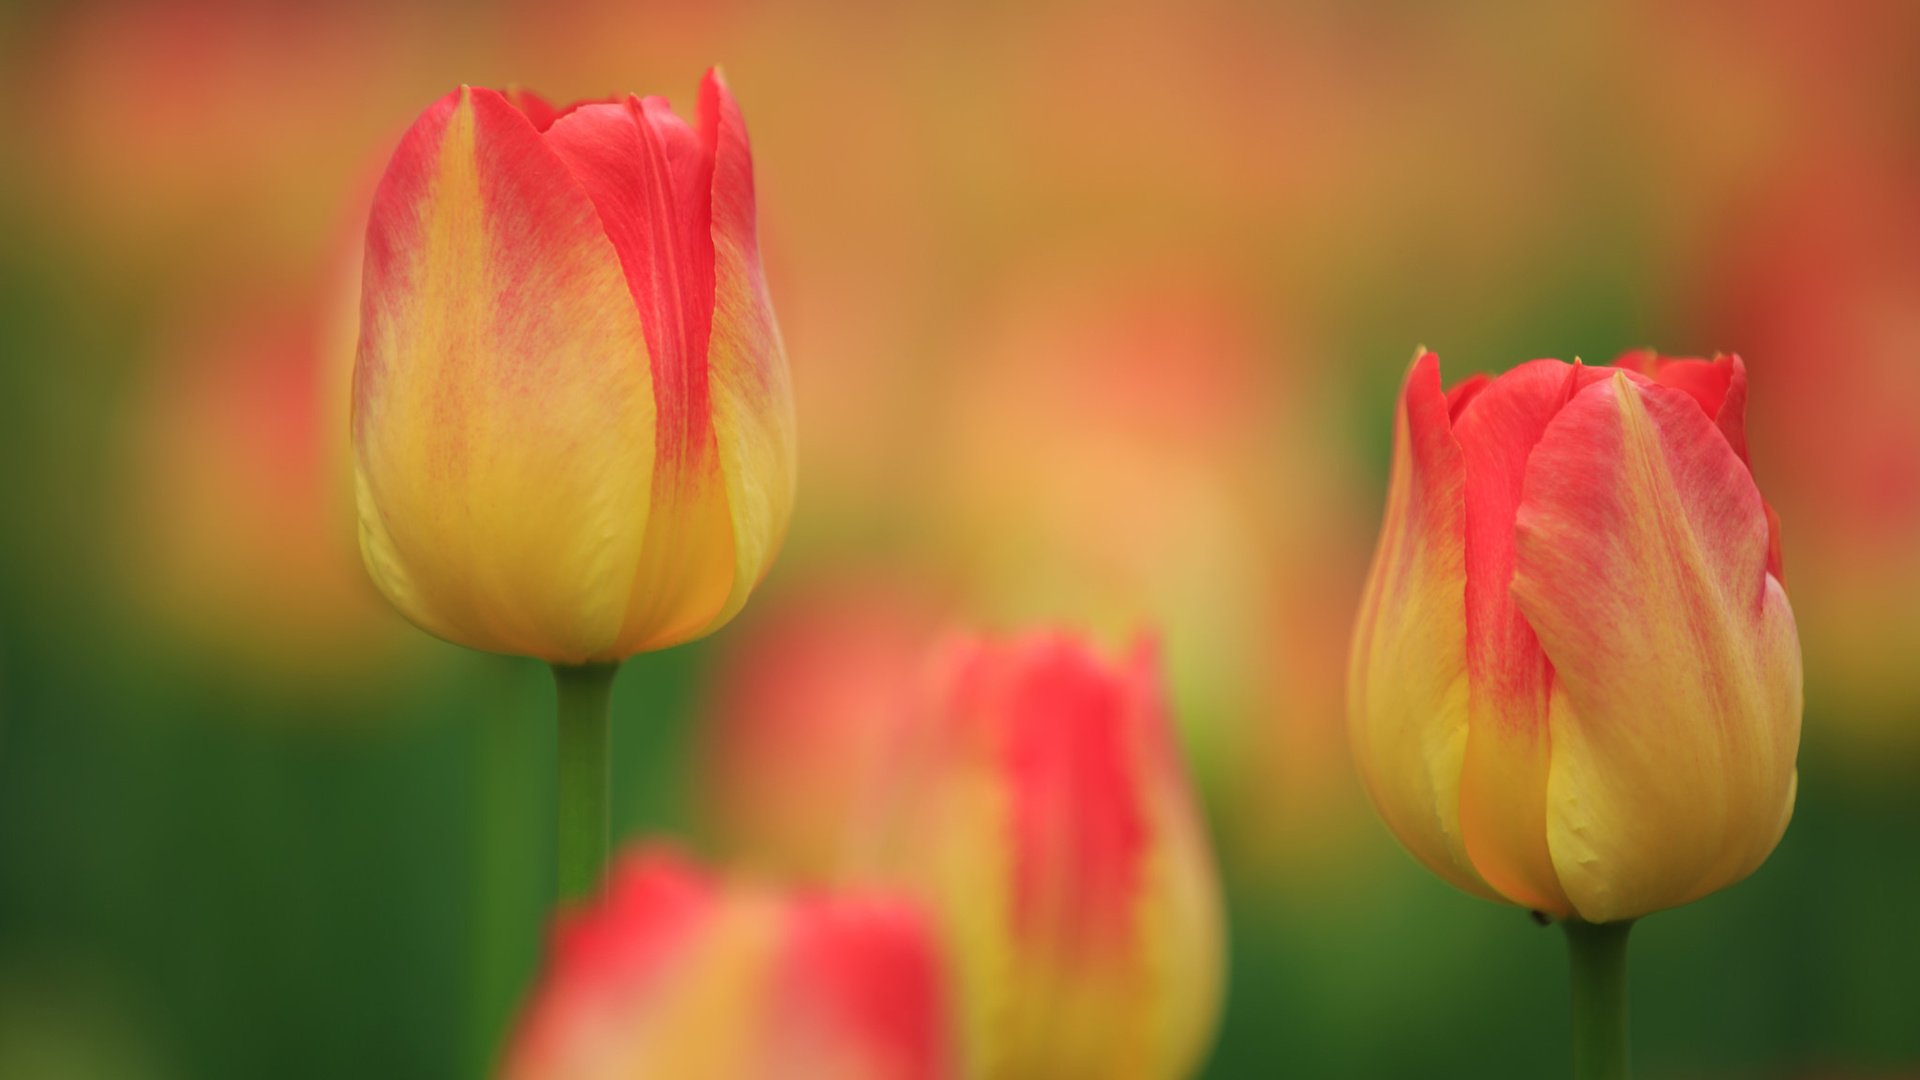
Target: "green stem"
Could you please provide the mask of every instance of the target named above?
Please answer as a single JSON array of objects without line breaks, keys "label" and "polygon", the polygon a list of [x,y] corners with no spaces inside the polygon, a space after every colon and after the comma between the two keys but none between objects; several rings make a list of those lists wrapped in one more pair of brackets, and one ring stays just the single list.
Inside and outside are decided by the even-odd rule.
[{"label": "green stem", "polygon": [[611,691],[618,663],[553,666],[557,692],[558,892],[562,902],[576,902],[594,897],[600,890],[609,846],[609,759]]},{"label": "green stem", "polygon": [[1632,920],[1599,924],[1570,919],[1563,923],[1569,945],[1572,992],[1574,1080],[1626,1080],[1631,1075],[1626,972],[1627,944]]}]

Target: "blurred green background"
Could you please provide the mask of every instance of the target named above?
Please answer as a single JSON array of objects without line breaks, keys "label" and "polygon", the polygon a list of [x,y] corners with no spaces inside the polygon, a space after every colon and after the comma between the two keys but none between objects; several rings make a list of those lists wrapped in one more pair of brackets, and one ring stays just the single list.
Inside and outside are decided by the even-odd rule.
[{"label": "blurred green background", "polygon": [[341,464],[359,222],[390,144],[420,108],[455,84],[526,85],[559,100],[632,89],[688,101],[703,68],[723,63],[752,126],[768,269],[793,365],[801,433],[800,506],[781,562],[741,619],[708,641],[631,662],[616,689],[616,825],[622,836],[669,830],[712,857],[804,878],[826,876],[850,749],[887,713],[922,642],[944,626],[1064,622],[1116,643],[1141,630],[1163,638],[1188,751],[1205,790],[1232,902],[1232,990],[1210,1076],[1558,1076],[1568,1060],[1563,943],[1519,913],[1458,895],[1402,854],[1357,793],[1339,721],[1344,648],[1384,489],[1393,391],[1416,344],[1437,349],[1451,378],[1545,354],[1602,361],[1631,346],[1748,359],[1755,473],[1784,520],[1787,578],[1807,654],[1807,706],[1797,816],[1774,858],[1748,882],[1636,930],[1634,1027],[1644,1077],[1920,1076],[1920,150],[1920,7],[1910,3],[1036,3],[925,7],[800,3],[255,6],[154,1],[0,8],[0,83],[9,91],[0,186],[0,443],[11,509],[0,564],[0,1077],[481,1076],[536,964],[551,870],[551,683],[541,666],[442,646],[387,613],[359,573]]}]

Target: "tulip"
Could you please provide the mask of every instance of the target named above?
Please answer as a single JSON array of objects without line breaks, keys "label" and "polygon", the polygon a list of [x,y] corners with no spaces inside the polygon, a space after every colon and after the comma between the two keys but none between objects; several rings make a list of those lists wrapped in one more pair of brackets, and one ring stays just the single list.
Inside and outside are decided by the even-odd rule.
[{"label": "tulip", "polygon": [[1607,923],[1686,903],[1745,878],[1781,838],[1792,808],[1802,696],[1799,648],[1781,577],[1779,535],[1746,463],[1746,369],[1736,356],[1701,362],[1630,353],[1612,368],[1536,360],[1490,381],[1478,376],[1443,395],[1436,356],[1416,359],[1401,394],[1392,482],[1382,536],[1360,614],[1350,665],[1350,733],[1359,769],[1385,821],[1419,860],[1464,890],[1557,916]]},{"label": "tulip", "polygon": [[733,97],[715,71],[701,85],[697,125],[682,121],[657,96],[554,108],[532,95],[462,87],[426,109],[400,142],[377,193],[368,227],[353,423],[363,556],[374,581],[395,606],[421,628],[457,644],[571,664],[612,661],[697,638],[728,622],[766,572],[786,528],[793,493],[793,429],[787,367],[757,255],[753,179],[745,128]]},{"label": "tulip", "polygon": [[898,829],[882,861],[918,888],[941,920],[956,968],[968,1076],[991,1078],[1084,1078],[1152,1080],[1190,1075],[1205,1058],[1221,1002],[1223,926],[1216,876],[1204,830],[1175,746],[1152,648],[1140,648],[1123,664],[1108,664],[1084,644],[1064,635],[1034,635],[1003,642],[964,642],[953,647],[934,703],[903,754],[896,799],[882,817]]},{"label": "tulip", "polygon": [[659,97],[580,103],[558,110],[532,94],[460,87],[425,111],[403,138],[376,193],[367,231],[352,419],[362,556],[384,596],[418,626],[455,644],[546,659],[554,665],[559,701],[559,881],[562,894],[582,898],[597,885],[607,852],[609,693],[619,661],[699,637],[731,620],[764,575],[787,528],[794,479],[792,415],[786,364],[758,258],[751,159],[740,111],[716,71],[701,86],[697,126],[681,121]]},{"label": "tulip", "polygon": [[621,859],[601,902],[560,916],[548,963],[506,1056],[505,1080],[583,1080],[629,1076],[697,1080],[939,1080],[951,1074],[943,966],[932,931],[918,907],[901,898],[864,894],[799,894],[716,880],[662,849],[639,848]]},{"label": "tulip", "polygon": [[1491,380],[1477,376],[1443,394],[1436,356],[1418,355],[1402,388],[1387,513],[1355,633],[1349,675],[1349,728],[1358,768],[1382,817],[1416,858],[1463,890],[1566,920],[1574,980],[1576,1077],[1625,1077],[1625,939],[1633,918],[1697,899],[1744,878],[1762,863],[1782,836],[1793,806],[1802,696],[1800,649],[1783,585],[1778,528],[1749,471],[1744,420],[1747,378],[1739,357],[1674,361],[1640,352],[1601,368],[1538,359]]}]

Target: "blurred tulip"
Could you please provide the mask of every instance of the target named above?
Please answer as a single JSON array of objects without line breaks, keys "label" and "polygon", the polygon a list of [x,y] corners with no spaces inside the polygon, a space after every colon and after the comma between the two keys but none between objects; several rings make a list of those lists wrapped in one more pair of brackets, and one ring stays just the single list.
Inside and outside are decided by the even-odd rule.
[{"label": "blurred tulip", "polygon": [[969,1075],[992,1078],[1154,1078],[1190,1076],[1210,1047],[1221,999],[1223,925],[1213,859],[1172,736],[1153,649],[1142,648],[1121,665],[1108,664],[1071,636],[1038,634],[1006,641],[956,644],[933,711],[904,752],[891,811],[880,816],[898,831],[881,844],[883,866],[919,886],[942,919],[958,976]]},{"label": "blurred tulip", "polygon": [[1628,354],[1612,369],[1539,359],[1491,380],[1477,376],[1442,394],[1438,359],[1429,352],[1416,358],[1401,392],[1391,490],[1376,558],[1355,631],[1349,682],[1350,733],[1359,769],[1385,821],[1416,856],[1451,883],[1479,895],[1598,924],[1689,902],[1744,878],[1772,852],[1791,814],[1802,701],[1800,649],[1781,579],[1778,533],[1746,464],[1744,365],[1734,356],[1707,362]]},{"label": "blurred tulip", "polygon": [[507,1080],[575,1080],[636,1076],[697,1080],[930,1080],[951,1075],[942,964],[932,933],[917,908],[904,901],[863,895],[786,894],[716,881],[665,851],[633,851],[615,868],[605,898],[593,907],[562,915],[552,943],[552,956],[506,1059]]},{"label": "blurred tulip", "polygon": [[680,120],[659,97],[553,108],[532,95],[462,87],[426,110],[400,143],[376,197],[369,227],[353,418],[363,551],[371,575],[392,603],[423,629],[462,645],[568,663],[612,660],[698,638],[730,620],[765,573],[786,530],[793,490],[793,426],[786,362],[759,265],[751,165],[743,119],[717,71],[702,83],[697,127]]}]

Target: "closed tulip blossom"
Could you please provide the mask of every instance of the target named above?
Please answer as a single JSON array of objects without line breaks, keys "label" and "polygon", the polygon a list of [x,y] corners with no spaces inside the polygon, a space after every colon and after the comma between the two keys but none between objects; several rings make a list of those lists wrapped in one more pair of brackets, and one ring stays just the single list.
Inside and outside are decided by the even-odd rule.
[{"label": "closed tulip blossom", "polygon": [[1359,770],[1384,821],[1423,864],[1465,891],[1567,920],[1577,939],[1594,924],[1615,924],[1700,898],[1750,875],[1781,839],[1793,806],[1802,699],[1800,648],[1783,584],[1778,527],[1749,470],[1744,422],[1748,378],[1739,357],[1678,361],[1640,352],[1599,368],[1538,359],[1491,380],[1479,375],[1443,393],[1437,357],[1423,353],[1409,370],[1397,412],[1393,473],[1381,538],[1355,632],[1349,678],[1350,735]]},{"label": "closed tulip blossom", "polygon": [[423,629],[461,645],[569,664],[615,660],[697,638],[730,620],[765,573],[786,529],[793,491],[793,429],[787,367],[757,255],[752,167],[741,112],[716,72],[701,85],[697,123],[682,121],[660,97],[584,103],[557,110],[529,94],[461,87],[429,108],[403,137],[377,193],[368,228],[353,419],[363,554],[372,577],[395,606]]},{"label": "closed tulip blossom", "polygon": [[560,684],[561,891],[582,896],[597,882],[606,847],[606,709],[615,664],[631,655],[699,638],[732,619],[768,570],[789,521],[794,479],[792,410],[787,367],[758,257],[753,174],[743,119],[725,83],[711,71],[700,88],[696,122],[683,121],[657,96],[553,107],[531,94],[461,87],[425,110],[399,143],[375,196],[367,231],[352,419],[362,555],[372,578],[395,607],[421,628],[458,645],[549,660]]},{"label": "closed tulip blossom", "polygon": [[1213,859],[1173,737],[1153,650],[1144,648],[1120,663],[1109,663],[1073,637],[1039,634],[1002,642],[961,642],[949,655],[933,706],[913,730],[893,805],[880,816],[895,828],[887,862],[919,887],[941,918],[957,973],[967,1076],[999,1080],[1026,1078],[1149,1080],[1189,1076],[1206,1057],[1220,1006],[1224,930]]},{"label": "closed tulip blossom", "polygon": [[618,861],[601,901],[559,917],[547,969],[534,990],[501,1072],[506,1080],[610,1080],[617,1077],[657,1077],[675,1080],[939,1080],[954,1075],[943,962],[932,930],[917,906],[902,898],[852,893],[802,894],[719,880],[662,849],[639,848]]}]

